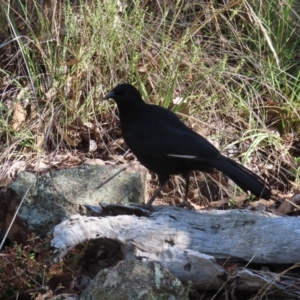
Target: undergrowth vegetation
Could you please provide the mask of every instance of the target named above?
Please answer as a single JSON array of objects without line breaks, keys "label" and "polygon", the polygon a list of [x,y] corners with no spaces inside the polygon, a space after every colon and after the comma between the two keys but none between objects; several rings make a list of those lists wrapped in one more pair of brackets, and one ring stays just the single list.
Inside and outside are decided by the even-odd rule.
[{"label": "undergrowth vegetation", "polygon": [[[299,1],[291,0],[172,1],[117,1],[85,0],[69,1],[13,0],[0,2],[0,180],[3,185],[21,169],[30,169],[36,172],[65,163],[54,157],[67,153],[116,161],[126,152],[123,146],[115,143],[119,136],[114,103],[102,102],[104,94],[118,83],[126,81],[136,86],[146,100],[177,111],[181,118],[197,132],[202,133],[227,155],[234,156],[256,172],[263,175],[279,193],[294,192],[300,178],[300,99],[300,52]],[[96,142],[97,148],[91,149],[91,140]]]},{"label": "undergrowth vegetation", "polygon": [[[149,101],[168,107],[183,114],[183,118],[195,128],[209,126],[207,137],[222,149],[235,146],[245,163],[254,154],[258,156],[262,168],[255,170],[266,175],[273,185],[283,180],[286,185],[287,179],[298,180],[297,167],[288,155],[299,156],[297,145],[299,126],[299,103],[298,99],[300,32],[295,1],[237,1],[192,2],[184,1],[169,1],[163,3],[152,1],[119,2],[115,1],[70,1],[56,3],[39,1],[1,3],[1,19],[3,23],[0,30],[1,46],[0,50],[1,106],[0,124],[1,128],[1,177],[5,177],[13,161],[20,160],[38,171],[36,160],[49,152],[80,149],[93,137],[100,146],[103,141],[108,143],[113,140],[108,132],[116,122],[109,117],[107,104],[101,102],[104,93],[118,83],[126,81],[135,85]],[[104,151],[93,153],[94,156],[107,157],[112,156],[107,147]],[[103,140],[99,135],[98,127],[106,126]],[[103,124],[103,119],[112,124]]]}]

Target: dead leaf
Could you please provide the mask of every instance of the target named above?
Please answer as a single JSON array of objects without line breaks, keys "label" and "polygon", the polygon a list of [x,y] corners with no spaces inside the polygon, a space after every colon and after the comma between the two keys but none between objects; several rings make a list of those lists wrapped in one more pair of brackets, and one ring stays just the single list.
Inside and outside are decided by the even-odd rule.
[{"label": "dead leaf", "polygon": [[227,197],[226,199],[222,199],[217,201],[214,201],[209,203],[209,207],[216,208],[221,208],[223,207],[229,203],[229,199]]},{"label": "dead leaf", "polygon": [[12,127],[15,131],[16,130],[25,122],[26,116],[26,112],[20,103],[17,103],[14,110],[13,115],[13,122]]},{"label": "dead leaf", "polygon": [[292,208],[292,204],[288,201],[286,200],[288,199],[284,199],[284,200],[276,210],[276,213],[280,215],[283,215],[288,213],[291,212]]},{"label": "dead leaf", "polygon": [[45,135],[44,133],[37,133],[36,136],[34,148],[34,150],[38,150],[42,149],[43,143],[44,143]]},{"label": "dead leaf", "polygon": [[82,160],[78,157],[70,154],[64,162],[64,166],[76,166],[81,163],[82,163]]},{"label": "dead leaf", "polygon": [[200,206],[194,203],[189,203],[195,208],[193,209],[198,210],[203,209],[203,206]]},{"label": "dead leaf", "polygon": [[43,157],[40,156],[36,161],[31,164],[31,166],[34,170],[39,171],[43,171],[50,168],[51,167],[63,168],[64,167],[76,166],[82,163],[82,160],[78,157],[69,153],[64,153],[66,154],[57,154],[47,155]]},{"label": "dead leaf", "polygon": [[148,72],[147,68],[147,64],[143,64],[145,65],[140,65],[138,68],[138,72],[142,74],[146,74]]},{"label": "dead leaf", "polygon": [[7,176],[10,178],[14,178],[18,173],[25,170],[26,164],[24,161],[17,161],[13,163],[10,167],[7,172]]},{"label": "dead leaf", "polygon": [[74,59],[71,59],[68,61],[61,63],[62,66],[70,66],[77,65],[79,62],[80,61],[76,58],[72,58]]},{"label": "dead leaf", "polygon": [[38,161],[33,164],[32,164],[35,171],[39,172],[44,171],[51,167],[50,165],[45,163],[41,160],[39,159]]},{"label": "dead leaf", "polygon": [[47,100],[51,100],[55,98],[58,92],[58,89],[55,87],[53,87],[49,89],[45,94],[45,96]]},{"label": "dead leaf", "polygon": [[242,196],[238,196],[234,198],[234,202],[237,208],[242,208],[244,206],[246,198],[245,195],[240,195]]},{"label": "dead leaf", "polygon": [[299,211],[300,207],[299,208],[300,199],[300,194],[297,194],[293,196],[291,200],[287,199],[284,199],[284,200],[276,210],[276,213],[281,214],[279,215],[287,214],[294,210],[296,207]]},{"label": "dead leaf", "polygon": [[95,128],[95,124],[94,124],[90,122],[86,122],[88,121],[84,122],[83,121],[83,125],[89,129],[90,129],[90,130]]},{"label": "dead leaf", "polygon": [[91,165],[105,165],[105,162],[103,160],[99,159],[91,159],[87,158],[86,160],[85,158],[84,164]]},{"label": "dead leaf", "polygon": [[274,201],[273,200],[269,200],[259,199],[258,201],[254,201],[249,203],[249,205],[253,208],[257,210],[265,210],[270,208],[274,205]]},{"label": "dead leaf", "polygon": [[59,133],[62,137],[69,145],[74,147],[78,145],[79,141],[80,140],[76,140],[69,137],[67,132],[64,131],[59,125],[60,124],[56,124],[56,128]]}]

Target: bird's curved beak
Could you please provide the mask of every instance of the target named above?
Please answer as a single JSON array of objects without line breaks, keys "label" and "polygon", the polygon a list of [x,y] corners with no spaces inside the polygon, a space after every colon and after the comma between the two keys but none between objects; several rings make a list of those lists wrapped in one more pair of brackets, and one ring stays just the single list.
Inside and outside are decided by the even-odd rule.
[{"label": "bird's curved beak", "polygon": [[112,91],[107,94],[105,96],[103,100],[107,100],[111,98],[113,99],[115,96],[114,92]]}]

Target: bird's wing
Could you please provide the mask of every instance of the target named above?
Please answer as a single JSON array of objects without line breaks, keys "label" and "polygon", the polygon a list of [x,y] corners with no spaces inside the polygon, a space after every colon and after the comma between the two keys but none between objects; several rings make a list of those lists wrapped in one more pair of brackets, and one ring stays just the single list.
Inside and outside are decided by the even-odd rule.
[{"label": "bird's wing", "polygon": [[139,126],[132,125],[129,129],[124,131],[123,134],[125,141],[133,151],[143,155],[162,158],[160,157],[172,156],[190,159],[196,158],[202,160],[209,160],[214,159],[219,155],[219,151],[209,142],[204,138],[191,130],[182,123],[170,123],[165,120],[162,122],[149,122],[149,119],[144,122],[139,121]]}]

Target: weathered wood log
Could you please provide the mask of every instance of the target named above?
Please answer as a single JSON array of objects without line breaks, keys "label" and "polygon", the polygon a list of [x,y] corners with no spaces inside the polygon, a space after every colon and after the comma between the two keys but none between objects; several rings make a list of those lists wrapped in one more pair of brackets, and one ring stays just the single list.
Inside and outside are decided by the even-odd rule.
[{"label": "weathered wood log", "polygon": [[59,260],[75,245],[89,239],[106,238],[120,243],[125,259],[139,258],[139,259],[159,261],[172,273],[184,282],[192,280],[195,286],[201,287],[218,288],[228,280],[229,276],[222,266],[217,263],[217,259],[227,259],[257,263],[275,263],[280,264],[295,263],[300,261],[300,218],[282,217],[264,212],[257,212],[245,210],[209,211],[191,211],[174,207],[155,207],[155,211],[149,216],[124,215],[101,217],[87,217],[76,215],[56,226],[53,233],[52,245],[56,250]]}]

